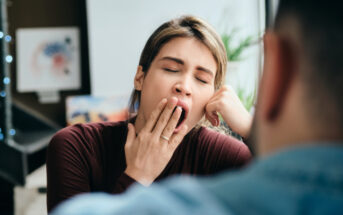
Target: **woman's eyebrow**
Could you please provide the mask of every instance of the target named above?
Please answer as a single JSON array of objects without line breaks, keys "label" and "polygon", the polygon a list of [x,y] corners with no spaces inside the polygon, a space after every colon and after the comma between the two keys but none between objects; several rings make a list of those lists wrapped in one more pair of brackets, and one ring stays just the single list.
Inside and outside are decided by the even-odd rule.
[{"label": "woman's eyebrow", "polygon": [[182,65],[184,65],[184,61],[178,58],[167,56],[166,56],[162,58],[158,61],[166,60],[170,60]]}]

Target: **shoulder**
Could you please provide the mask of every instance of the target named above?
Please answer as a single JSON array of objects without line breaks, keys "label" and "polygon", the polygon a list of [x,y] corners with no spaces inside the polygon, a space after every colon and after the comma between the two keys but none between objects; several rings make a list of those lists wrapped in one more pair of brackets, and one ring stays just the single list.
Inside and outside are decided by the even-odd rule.
[{"label": "shoulder", "polygon": [[126,124],[123,120],[119,122],[109,122],[93,123],[89,123],[77,124],[66,127],[57,132],[54,136],[54,137],[61,138],[66,138],[72,136],[78,135],[78,136],[82,135],[82,136],[86,137],[98,134],[99,133],[110,131],[125,130],[126,128]]},{"label": "shoulder", "polygon": [[198,132],[197,137],[198,135],[198,141],[208,146],[210,145],[213,146],[223,146],[231,148],[231,150],[236,149],[234,150],[238,150],[242,148],[246,148],[247,149],[246,145],[242,142],[231,136],[224,134],[220,133],[209,128],[203,127],[201,127]]},{"label": "shoulder", "polygon": [[125,121],[121,121],[119,122],[106,122],[92,123],[88,123],[78,124],[72,125],[60,130],[57,134],[59,135],[64,134],[66,134],[75,133],[75,132],[87,135],[88,134],[93,134],[106,131],[108,130],[117,129],[122,129],[126,127],[126,123]]},{"label": "shoulder", "polygon": [[[65,214],[82,214],[86,213],[93,214],[217,214],[219,215],[228,213],[218,204],[216,199],[211,196],[196,180],[188,177],[174,177],[159,184],[155,183],[150,186],[149,189],[138,185],[134,185],[123,195],[119,196],[100,193],[79,195],[71,200],[65,202],[54,211],[54,215]],[[135,207],[130,207],[130,205],[135,205]]]},{"label": "shoulder", "polygon": [[96,143],[100,142],[104,139],[108,138],[112,135],[122,134],[127,131],[127,127],[125,122],[121,121],[122,122],[113,122],[91,123],[77,124],[66,127],[58,131],[52,138],[49,144],[49,148],[53,148],[57,149],[62,146],[64,148],[68,147],[79,148],[90,143]]},{"label": "shoulder", "polygon": [[198,142],[203,149],[205,153],[210,154],[212,158],[212,156],[216,156],[225,158],[225,160],[229,159],[230,161],[234,163],[238,166],[240,166],[247,162],[251,160],[251,153],[249,149],[246,144],[242,142],[231,136],[223,134],[205,127],[201,127],[198,132]]}]

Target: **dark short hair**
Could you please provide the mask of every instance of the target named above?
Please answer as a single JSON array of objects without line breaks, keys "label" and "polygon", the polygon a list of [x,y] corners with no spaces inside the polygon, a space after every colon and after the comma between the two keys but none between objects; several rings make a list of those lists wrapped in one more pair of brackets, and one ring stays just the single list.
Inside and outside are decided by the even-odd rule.
[{"label": "dark short hair", "polygon": [[313,112],[313,117],[317,117],[321,120],[324,119],[328,123],[334,123],[337,130],[337,124],[341,130],[343,127],[343,37],[343,2],[336,0],[280,0],[274,26],[276,32],[280,29],[287,29],[289,22],[284,22],[284,20],[291,18],[299,28],[297,37],[299,41],[302,57],[306,63],[306,69],[300,72],[306,91],[306,103],[312,106],[308,109]]}]

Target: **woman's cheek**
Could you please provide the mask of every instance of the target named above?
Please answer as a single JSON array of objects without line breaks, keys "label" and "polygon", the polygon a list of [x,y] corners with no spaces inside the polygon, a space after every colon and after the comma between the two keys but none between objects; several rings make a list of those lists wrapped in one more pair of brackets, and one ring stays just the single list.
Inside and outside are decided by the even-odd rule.
[{"label": "woman's cheek", "polygon": [[199,120],[203,117],[206,112],[206,107],[207,103],[209,100],[210,99],[206,100],[201,103],[196,105],[196,107],[200,108],[196,111],[197,115],[197,120]]}]

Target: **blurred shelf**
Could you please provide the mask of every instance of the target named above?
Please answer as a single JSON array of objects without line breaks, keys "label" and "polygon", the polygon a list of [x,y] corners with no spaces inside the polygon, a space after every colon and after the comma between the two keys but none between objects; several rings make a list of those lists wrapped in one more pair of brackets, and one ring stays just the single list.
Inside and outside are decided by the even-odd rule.
[{"label": "blurred shelf", "polygon": [[10,137],[5,144],[0,144],[0,175],[12,183],[19,185],[24,185],[26,176],[36,169],[38,167],[44,164],[46,160],[46,149],[51,138],[61,127],[58,126],[28,108],[26,108],[22,105],[12,103],[12,122],[15,133],[11,139]]}]

